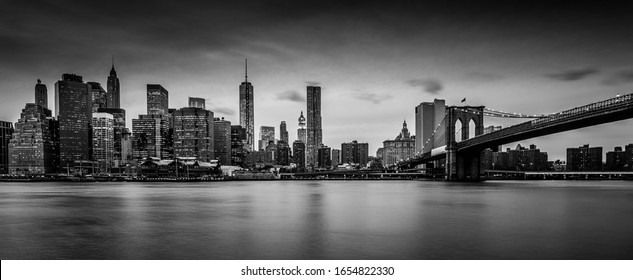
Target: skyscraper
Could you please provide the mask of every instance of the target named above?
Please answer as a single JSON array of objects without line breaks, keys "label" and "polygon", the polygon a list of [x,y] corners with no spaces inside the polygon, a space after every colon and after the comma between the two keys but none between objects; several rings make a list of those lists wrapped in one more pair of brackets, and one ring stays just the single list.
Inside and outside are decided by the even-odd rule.
[{"label": "skyscraper", "polygon": [[320,168],[328,168],[332,166],[331,153],[331,148],[326,146],[323,146],[318,149],[317,154],[317,166]]},{"label": "skyscraper", "polygon": [[58,137],[58,122],[51,116],[51,111],[41,106],[34,103],[27,103],[21,114],[20,118],[15,125],[15,131],[12,139],[9,145],[9,172],[12,174],[30,174],[53,173],[59,168],[58,163],[58,150],[59,146]]},{"label": "skyscraper", "polygon": [[270,126],[262,126],[261,125],[260,130],[259,150],[265,150],[269,143],[272,141],[274,142],[275,138],[275,128]]},{"label": "skyscraper", "polygon": [[200,108],[205,109],[205,102],[206,102],[204,98],[194,97],[189,97],[188,99],[189,107]]},{"label": "skyscraper", "polygon": [[216,159],[218,159],[221,165],[231,165],[231,122],[224,119],[216,118],[215,117],[213,125],[214,133],[213,135],[214,139],[214,154]]},{"label": "skyscraper", "polygon": [[42,84],[40,79],[38,79],[36,84],[35,87],[35,104],[36,104],[43,107],[44,108],[48,108],[48,101],[47,88],[45,84]]},{"label": "skyscraper", "polygon": [[162,158],[163,142],[163,137],[161,131],[161,118],[157,118],[153,115],[139,115],[139,119],[132,119],[133,138],[132,142],[133,158],[140,159],[140,158],[155,157]]},{"label": "skyscraper", "polygon": [[283,141],[287,146],[289,143],[289,135],[287,129],[286,123],[285,121],[281,121],[280,126],[280,140]]},{"label": "skyscraper", "polygon": [[168,99],[169,101],[168,91],[159,84],[147,84],[147,115],[168,115]]},{"label": "skyscraper", "polygon": [[94,159],[97,163],[99,172],[110,172],[113,166],[114,160],[114,115],[107,113],[93,113],[93,151]]},{"label": "skyscraper", "polygon": [[86,82],[91,86],[91,90],[90,92],[92,100],[92,111],[93,113],[97,113],[99,109],[103,109],[107,108],[107,101],[106,92],[100,84],[101,83],[95,82]]},{"label": "skyscraper", "polygon": [[128,128],[126,128],[126,110],[119,108],[103,108],[98,110],[99,113],[110,113],[113,117],[114,144],[114,152],[113,150],[114,158],[114,166],[117,167],[123,164],[123,159],[127,160],[123,155],[123,135],[127,130],[129,134]]},{"label": "skyscraper", "polygon": [[12,137],[14,131],[12,122],[0,121],[0,174],[7,174],[9,170],[9,144]]},{"label": "skyscraper", "polygon": [[246,132],[244,128],[239,125],[231,125],[231,163],[236,166],[244,166],[245,157],[246,153],[244,146],[246,142]]},{"label": "skyscraper", "polygon": [[317,166],[317,150],[322,146],[322,134],[321,111],[321,86],[307,86],[307,132],[306,155],[306,166]]},{"label": "skyscraper", "polygon": [[415,123],[416,127],[415,136],[415,145],[416,153],[421,152],[430,152],[433,148],[445,145],[445,142],[442,137],[445,133],[446,124],[442,122],[445,116],[445,101],[441,99],[434,99],[434,102],[424,102],[415,108]]},{"label": "skyscraper", "polygon": [[305,167],[305,143],[301,141],[297,140],[293,142],[293,160],[299,170],[303,170]]},{"label": "skyscraper", "polygon": [[91,86],[83,82],[82,76],[72,74],[62,74],[62,80],[55,83],[55,105],[57,117],[59,124],[59,142],[60,164],[62,168],[69,166],[74,166],[74,161],[81,161],[92,160],[92,129],[91,125],[92,119],[92,105]]},{"label": "skyscraper", "polygon": [[215,158],[214,153],[214,112],[200,108],[187,107],[176,110],[173,114],[174,157],[194,157],[199,160],[207,162]]},{"label": "skyscraper", "polygon": [[115,70],[114,65],[114,59],[113,57],[112,66],[107,81],[106,107],[115,109],[120,108],[120,83]]},{"label": "skyscraper", "polygon": [[304,143],[308,142],[307,141],[306,126],[306,120],[304,116],[303,117],[303,112],[302,110],[300,116],[298,119],[297,139],[298,140]]},{"label": "skyscraper", "polygon": [[254,149],[254,89],[250,82],[248,82],[247,69],[247,62],[245,59],[245,81],[240,84],[239,89],[239,97],[240,119],[240,125],[246,129],[246,139],[247,139],[245,147],[248,151],[253,151]]}]

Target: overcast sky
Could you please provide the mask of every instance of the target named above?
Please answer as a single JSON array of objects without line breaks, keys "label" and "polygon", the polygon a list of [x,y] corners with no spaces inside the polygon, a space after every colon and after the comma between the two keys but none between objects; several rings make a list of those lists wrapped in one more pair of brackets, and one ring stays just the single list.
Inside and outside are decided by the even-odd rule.
[{"label": "overcast sky", "polygon": [[[188,95],[206,98],[208,108],[235,124],[239,123],[238,88],[244,77],[244,58],[249,59],[249,81],[253,83],[255,94],[255,126],[275,126],[278,138],[280,121],[287,121],[291,142],[296,139],[297,119],[301,110],[306,110],[306,84],[322,85],[323,140],[326,145],[340,149],[340,143],[355,140],[369,143],[372,156],[385,139],[394,139],[406,119],[411,131],[415,131],[414,106],[438,98],[445,99],[448,105],[461,105],[460,100],[467,98],[468,105],[481,105],[506,111],[536,114],[560,111],[633,91],[633,18],[630,4],[590,5],[571,2],[567,5],[544,1],[526,1],[519,3],[480,1],[440,3],[416,1],[228,1],[220,4],[153,1],[144,3],[111,1],[2,1],[0,13],[0,119],[15,122],[26,102],[33,102],[35,82],[39,77],[49,88],[49,103],[54,107],[54,83],[65,73],[75,73],[105,86],[113,54],[121,85],[121,105],[127,112],[127,123],[146,111],[146,83],[160,83],[169,91],[170,108],[186,107]],[[550,159],[564,159],[566,148],[587,144],[604,147],[604,151],[633,142],[633,120],[619,122],[523,141],[523,145],[535,144],[550,154]],[[517,123],[505,120],[486,119],[487,125]]]}]

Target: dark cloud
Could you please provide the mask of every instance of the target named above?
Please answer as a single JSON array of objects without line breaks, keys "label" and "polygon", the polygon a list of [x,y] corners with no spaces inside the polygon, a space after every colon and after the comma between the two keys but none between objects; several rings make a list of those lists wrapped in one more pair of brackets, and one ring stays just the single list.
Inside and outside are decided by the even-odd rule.
[{"label": "dark cloud", "polygon": [[236,112],[233,109],[224,107],[216,107],[211,110],[216,114],[220,113],[223,114],[228,115],[230,116],[235,115]]},{"label": "dark cloud", "polygon": [[351,95],[358,99],[372,102],[375,104],[380,104],[381,102],[392,98],[393,96],[386,94],[366,93],[354,93]]},{"label": "dark cloud", "polygon": [[561,81],[574,81],[583,79],[590,75],[595,74],[599,72],[597,69],[590,68],[586,68],[584,69],[580,69],[564,71],[559,73],[550,74],[544,75],[549,78]]},{"label": "dark cloud", "polygon": [[406,82],[409,85],[413,87],[423,87],[426,92],[433,94],[439,94],[439,92],[443,89],[443,85],[442,82],[436,79],[413,79]]},{"label": "dark cloud", "polygon": [[633,69],[627,69],[619,71],[618,71],[602,82],[602,84],[607,85],[618,85],[633,82]]},{"label": "dark cloud", "polygon": [[306,100],[304,96],[298,92],[294,90],[288,90],[277,94],[277,98],[280,100],[287,100],[295,102],[305,102]]},{"label": "dark cloud", "polygon": [[320,82],[314,81],[307,81],[305,82],[307,86],[320,86],[321,84]]}]

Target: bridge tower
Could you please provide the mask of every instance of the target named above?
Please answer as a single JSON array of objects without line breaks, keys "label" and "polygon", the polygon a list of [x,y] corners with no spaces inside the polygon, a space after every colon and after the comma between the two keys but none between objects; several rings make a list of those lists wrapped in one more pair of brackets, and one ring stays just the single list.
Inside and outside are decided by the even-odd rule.
[{"label": "bridge tower", "polygon": [[[450,106],[446,108],[446,151],[446,179],[450,181],[480,180],[481,176],[480,166],[481,160],[481,151],[476,151],[467,153],[463,152],[458,152],[458,143],[476,136],[483,134],[484,128],[484,106]],[[475,135],[469,135],[472,129]],[[474,125],[474,129],[470,128]]]}]

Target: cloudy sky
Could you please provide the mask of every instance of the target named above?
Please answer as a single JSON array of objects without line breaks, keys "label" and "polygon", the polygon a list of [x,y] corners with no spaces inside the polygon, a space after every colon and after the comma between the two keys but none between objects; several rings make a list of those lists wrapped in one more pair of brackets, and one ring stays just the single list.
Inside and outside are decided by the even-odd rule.
[{"label": "cloudy sky", "polygon": [[[560,111],[633,91],[633,19],[630,4],[611,3],[598,6],[574,3],[565,4],[548,1],[480,1],[439,3],[424,1],[230,1],[200,4],[183,1],[155,1],[143,3],[128,1],[59,1],[3,1],[0,13],[0,119],[15,122],[26,102],[33,102],[34,84],[39,77],[49,88],[49,104],[54,104],[54,84],[64,72],[83,75],[85,81],[106,82],[113,54],[122,89],[121,103],[128,115],[128,122],[146,110],[146,83],[160,83],[170,91],[170,108],[186,107],[188,96],[205,97],[208,107],[216,114],[238,124],[238,87],[244,78],[244,58],[249,59],[249,78],[255,89],[255,127],[267,125],[278,127],[282,120],[287,121],[291,140],[296,139],[297,117],[306,107],[306,84],[322,85],[323,142],[331,147],[340,148],[340,143],[355,140],[369,142],[372,155],[384,140],[395,138],[404,119],[414,131],[414,106],[439,97],[450,105],[459,105],[463,97],[469,105],[481,105],[506,111],[536,114]],[[564,148],[587,144],[604,147],[604,151],[633,142],[633,120],[629,120],[523,141],[524,145],[533,143],[549,153],[551,159],[564,158]],[[486,118],[487,124],[509,125],[516,122]]]}]

